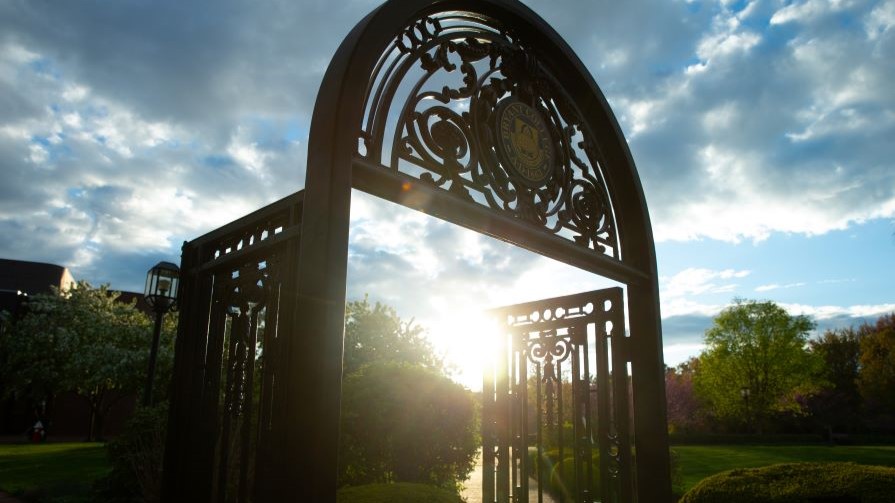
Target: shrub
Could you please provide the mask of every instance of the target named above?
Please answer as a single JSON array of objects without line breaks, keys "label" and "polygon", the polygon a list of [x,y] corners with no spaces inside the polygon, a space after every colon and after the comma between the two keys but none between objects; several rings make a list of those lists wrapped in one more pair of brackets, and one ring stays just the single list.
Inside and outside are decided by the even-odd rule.
[{"label": "shrub", "polygon": [[347,487],[340,489],[337,495],[337,503],[462,503],[462,499],[456,494],[447,490],[427,485],[412,483],[396,483],[394,484],[375,484],[352,487]]},{"label": "shrub", "polygon": [[120,436],[107,444],[108,456],[112,469],[108,476],[98,480],[94,487],[94,492],[98,499],[109,502],[158,502],[160,497],[162,466],[164,451],[168,408],[167,403],[163,402],[152,407],[142,407],[137,409]]},{"label": "shrub", "polygon": [[750,469],[736,469],[714,475],[701,481],[682,497],[679,503],[790,503],[795,502],[884,503],[891,502],[895,489],[895,468],[861,465],[850,463],[790,463]]},{"label": "shrub", "polygon": [[[577,491],[574,463],[571,447],[566,447],[563,461],[559,463],[559,452],[557,448],[545,450],[539,460],[537,447],[530,447],[528,453],[530,475],[545,481],[543,486],[547,492],[556,496],[563,496],[568,499],[572,497]],[[591,452],[592,482],[594,494],[600,495],[600,476],[599,452],[595,445]],[[586,478],[586,467],[584,467],[584,475]]]},{"label": "shrub", "polygon": [[414,482],[456,489],[472,469],[479,443],[475,401],[472,394],[449,379],[429,369],[398,363],[372,363],[346,378],[343,383],[342,408],[342,425],[340,439],[340,483],[353,485],[377,483]]}]

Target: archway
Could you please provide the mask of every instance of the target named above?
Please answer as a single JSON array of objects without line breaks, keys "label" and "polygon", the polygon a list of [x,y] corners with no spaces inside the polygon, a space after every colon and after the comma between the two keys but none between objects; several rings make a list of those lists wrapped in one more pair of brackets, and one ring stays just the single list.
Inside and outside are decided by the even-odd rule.
[{"label": "archway", "polygon": [[[612,345],[631,367],[633,442],[633,499],[648,502],[670,500],[670,486],[657,277],[650,222],[637,171],[620,128],[593,78],[560,36],[529,8],[514,0],[390,0],[364,18],[344,40],[330,64],[320,88],[311,126],[306,187],[300,205],[300,239],[290,240],[279,298],[278,362],[267,427],[277,442],[256,467],[259,498],[265,501],[329,501],[335,499],[340,388],[351,189],[357,189],[511,243],[624,284],[628,334]],[[189,395],[185,392],[173,403],[171,424],[187,415]],[[166,468],[166,486],[170,492],[182,479],[168,473],[187,463]],[[188,376],[187,363],[177,362],[174,370]]]}]

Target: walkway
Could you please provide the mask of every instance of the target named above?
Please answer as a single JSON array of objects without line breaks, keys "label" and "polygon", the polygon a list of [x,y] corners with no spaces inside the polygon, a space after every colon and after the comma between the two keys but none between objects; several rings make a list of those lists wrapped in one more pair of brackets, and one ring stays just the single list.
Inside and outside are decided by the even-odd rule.
[{"label": "walkway", "polygon": [[[482,476],[481,453],[476,457],[476,465],[468,480],[465,483],[465,489],[460,493],[467,503],[483,503],[482,494]],[[529,503],[538,503],[537,488],[537,482],[533,479],[529,477]],[[556,503],[552,497],[545,493],[543,496],[543,503]],[[1,499],[0,503],[4,503]]]}]

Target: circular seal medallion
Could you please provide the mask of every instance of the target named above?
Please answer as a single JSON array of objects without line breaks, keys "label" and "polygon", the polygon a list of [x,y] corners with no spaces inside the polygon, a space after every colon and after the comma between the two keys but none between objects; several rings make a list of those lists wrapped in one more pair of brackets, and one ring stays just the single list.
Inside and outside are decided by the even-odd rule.
[{"label": "circular seal medallion", "polygon": [[538,111],[526,104],[509,97],[498,104],[495,115],[496,121],[496,148],[502,160],[510,170],[519,176],[523,182],[532,187],[540,187],[546,183],[554,169],[555,155],[553,144],[546,123]]}]

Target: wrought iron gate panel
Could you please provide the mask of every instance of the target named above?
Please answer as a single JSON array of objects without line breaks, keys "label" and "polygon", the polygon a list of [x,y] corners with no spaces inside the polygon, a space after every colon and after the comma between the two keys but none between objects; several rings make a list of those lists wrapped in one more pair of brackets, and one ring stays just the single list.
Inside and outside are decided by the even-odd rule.
[{"label": "wrought iron gate panel", "polygon": [[290,252],[298,240],[303,193],[299,192],[183,245],[184,257],[198,257],[197,262],[183,269],[183,289],[192,295],[180,316],[200,323],[181,323],[177,341],[191,341],[190,347],[203,349],[198,351],[177,350],[174,375],[183,376],[174,381],[177,387],[188,381],[199,382],[194,386],[174,390],[170,423],[177,433],[169,436],[165,461],[179,464],[182,470],[165,470],[165,483],[167,495],[190,495],[189,501],[239,502],[264,501],[266,465],[275,446],[274,399],[280,357],[279,318],[285,268],[290,266]]},{"label": "wrought iron gate panel", "polygon": [[[489,503],[543,501],[547,478],[559,479],[567,490],[551,495],[562,502],[634,502],[633,458],[628,346],[625,325],[624,292],[620,287],[494,309],[490,312],[499,322],[501,328],[494,341],[494,360],[486,370],[483,385],[483,500]],[[530,494],[529,476],[536,479],[537,494]],[[593,462],[593,453],[599,453],[599,465]],[[556,459],[555,467],[548,463]]]}]

